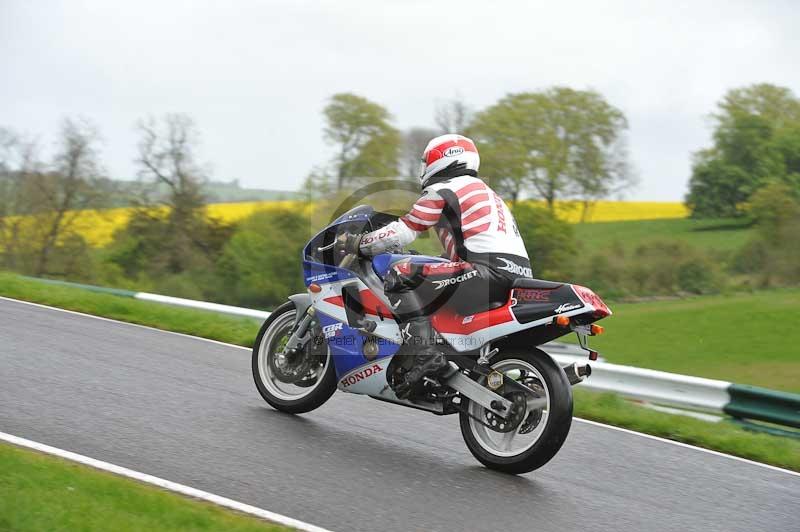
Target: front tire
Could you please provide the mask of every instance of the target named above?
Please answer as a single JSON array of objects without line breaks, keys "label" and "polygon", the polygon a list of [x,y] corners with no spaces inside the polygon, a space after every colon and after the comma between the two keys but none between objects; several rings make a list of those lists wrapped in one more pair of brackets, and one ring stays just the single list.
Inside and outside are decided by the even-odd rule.
[{"label": "front tire", "polygon": [[302,380],[299,385],[284,382],[276,377],[275,359],[282,351],[295,323],[297,311],[293,302],[287,302],[273,311],[261,327],[254,344],[252,352],[252,372],[257,389],[265,401],[277,410],[293,414],[300,414],[314,410],[326,402],[336,390],[336,376],[330,350],[311,367],[307,377]]},{"label": "front tire", "polygon": [[492,368],[516,380],[524,379],[525,383],[547,399],[546,407],[525,412],[525,420],[510,432],[496,432],[482,424],[472,416],[477,417],[492,426],[498,419],[478,404],[463,397],[460,418],[460,426],[463,438],[473,456],[488,468],[512,474],[522,474],[540,468],[555,456],[565,441],[571,427],[573,404],[570,384],[563,370],[550,356],[537,348],[529,352],[503,352],[493,357],[490,364]]}]

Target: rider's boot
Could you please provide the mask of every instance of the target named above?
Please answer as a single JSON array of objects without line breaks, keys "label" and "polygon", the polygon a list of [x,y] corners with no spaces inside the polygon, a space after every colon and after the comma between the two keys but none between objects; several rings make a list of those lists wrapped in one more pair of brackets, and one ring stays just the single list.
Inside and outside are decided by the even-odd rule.
[{"label": "rider's boot", "polygon": [[449,365],[444,354],[436,348],[435,338],[429,319],[425,317],[415,317],[408,321],[402,329],[404,343],[410,346],[415,350],[413,363],[411,368],[405,375],[403,382],[396,386],[395,393],[398,398],[404,399],[408,397],[416,385],[425,377],[431,377],[436,375]]}]

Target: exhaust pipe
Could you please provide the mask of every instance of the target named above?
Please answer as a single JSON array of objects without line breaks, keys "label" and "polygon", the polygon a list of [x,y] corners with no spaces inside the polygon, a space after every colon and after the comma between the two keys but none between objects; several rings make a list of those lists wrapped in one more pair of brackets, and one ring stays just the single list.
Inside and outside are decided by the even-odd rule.
[{"label": "exhaust pipe", "polygon": [[577,363],[573,363],[563,368],[571,385],[575,385],[583,381],[587,377],[591,376],[591,368],[588,364],[580,365]]}]

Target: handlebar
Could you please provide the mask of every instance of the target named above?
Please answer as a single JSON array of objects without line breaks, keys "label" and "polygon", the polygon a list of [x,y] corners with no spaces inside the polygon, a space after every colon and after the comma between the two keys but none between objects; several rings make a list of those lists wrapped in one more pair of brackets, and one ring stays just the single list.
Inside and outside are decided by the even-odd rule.
[{"label": "handlebar", "polygon": [[351,253],[349,254],[348,254],[343,258],[339,264],[340,269],[341,268],[347,268],[358,258],[357,254]]},{"label": "handlebar", "polygon": [[343,268],[348,268],[358,257],[358,253],[347,252],[348,233],[342,233],[328,245],[316,248],[320,253],[334,248],[339,247],[341,251],[346,253],[345,255],[339,263],[338,267]]}]

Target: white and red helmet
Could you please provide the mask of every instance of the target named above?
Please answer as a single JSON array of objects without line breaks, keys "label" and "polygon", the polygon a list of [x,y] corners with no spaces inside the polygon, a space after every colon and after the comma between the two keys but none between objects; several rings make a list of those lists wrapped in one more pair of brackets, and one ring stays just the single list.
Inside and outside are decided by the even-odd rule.
[{"label": "white and red helmet", "polygon": [[426,186],[431,177],[452,166],[454,172],[460,170],[469,170],[476,174],[479,168],[480,158],[476,147],[471,139],[457,134],[445,134],[431,140],[423,152],[420,179],[422,187]]}]

